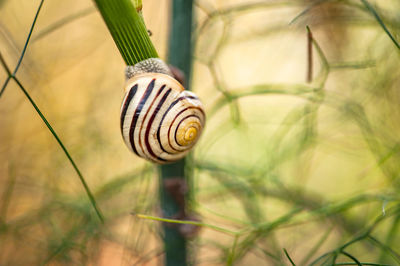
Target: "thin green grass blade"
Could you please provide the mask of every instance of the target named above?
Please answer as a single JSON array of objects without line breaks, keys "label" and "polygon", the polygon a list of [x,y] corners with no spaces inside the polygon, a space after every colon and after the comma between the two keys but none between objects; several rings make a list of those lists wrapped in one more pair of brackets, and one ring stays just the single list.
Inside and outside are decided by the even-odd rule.
[{"label": "thin green grass blade", "polygon": [[361,0],[365,7],[370,11],[382,28],[390,38],[397,48],[400,49],[400,45],[399,43],[394,37],[388,29],[379,15],[369,2],[366,0]]},{"label": "thin green grass blade", "polygon": [[291,258],[288,253],[286,249],[284,248],[283,250],[286,256],[290,262],[292,266],[296,266],[296,265]]},{"label": "thin green grass blade", "polygon": [[8,70],[8,72],[9,76],[7,78],[0,91],[0,99],[4,92],[11,78],[15,76],[21,64],[27,49],[32,33],[34,28],[41,9],[44,2],[44,0],[42,0],[40,3],[35,15],[34,19],[32,24],[27,38],[22,51],[20,57],[16,66],[12,74],[10,75]]},{"label": "thin green grass blade", "polygon": [[302,11],[292,19],[289,23],[289,25],[291,25],[295,23],[298,19],[302,17],[306,14],[311,10],[317,6],[327,2],[330,0],[326,1],[327,0],[319,0],[314,2],[308,6]]},{"label": "thin green grass blade", "polygon": [[358,266],[362,266],[361,262],[359,260],[349,253],[342,250],[341,253],[346,256],[348,257],[355,262]]},{"label": "thin green grass blade", "polygon": [[7,73],[8,77],[8,79],[11,79],[12,75],[10,69],[9,70],[8,66],[5,61],[0,51],[0,62]]},{"label": "thin green grass blade", "polygon": [[64,152],[73,167],[77,174],[88,196],[91,203],[94,208],[97,215],[103,224],[104,220],[103,215],[98,207],[94,197],[84,178],[79,169],[66,148],[48,121],[45,117],[29,94],[25,89],[24,87],[16,77],[13,78],[19,87],[28,99],[50,131]]},{"label": "thin green grass blade", "polygon": [[74,161],[66,148],[48,121],[45,117],[29,94],[21,83],[18,78],[11,74],[11,72],[0,52],[0,61],[2,65],[6,71],[9,75],[9,79],[14,79],[14,80],[25,95],[34,108],[41,118],[56,140],[64,152],[77,174],[82,184],[97,215],[102,222],[104,222],[103,216],[100,210],[97,206],[95,199],[86,182],[81,172]]}]

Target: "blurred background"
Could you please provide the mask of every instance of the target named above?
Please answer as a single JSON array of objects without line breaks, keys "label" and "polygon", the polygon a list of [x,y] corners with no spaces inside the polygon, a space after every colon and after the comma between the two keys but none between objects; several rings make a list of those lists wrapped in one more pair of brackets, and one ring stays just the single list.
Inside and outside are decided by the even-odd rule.
[{"label": "blurred background", "polygon": [[[290,265],[284,249],[297,265],[330,265],[334,257],[339,265],[355,265],[359,262],[400,265],[400,184],[399,179],[400,161],[400,55],[396,40],[400,39],[400,3],[394,0],[376,1],[337,0],[327,1],[295,0],[247,1],[198,0],[195,5],[193,89],[203,101],[208,116],[205,131],[193,154],[194,179],[193,208],[203,222],[240,233],[236,237],[204,227],[190,243],[192,261],[197,265],[224,265],[231,260],[237,265]],[[53,127],[80,169],[105,217],[104,226],[97,218],[76,173],[58,144],[16,83],[11,79],[0,99],[0,265],[161,265],[163,254],[159,222],[136,218],[131,212],[159,216],[157,168],[132,154],[123,143],[119,127],[119,112],[123,94],[125,65],[102,19],[91,1],[44,1],[17,77]],[[40,1],[2,0],[0,4],[0,52],[12,72],[19,59]],[[161,58],[166,58],[170,1],[143,0],[143,14],[153,42]],[[0,68],[0,86],[8,78],[7,72]],[[312,32],[312,40],[307,34],[307,24]]]}]

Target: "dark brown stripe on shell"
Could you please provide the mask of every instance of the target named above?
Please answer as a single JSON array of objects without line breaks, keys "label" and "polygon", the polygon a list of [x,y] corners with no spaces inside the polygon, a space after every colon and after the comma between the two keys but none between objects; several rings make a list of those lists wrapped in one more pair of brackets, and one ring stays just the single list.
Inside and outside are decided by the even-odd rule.
[{"label": "dark brown stripe on shell", "polygon": [[[139,145],[143,153],[144,153],[144,151],[141,140],[141,132],[144,124],[146,120],[147,116],[153,105],[159,96],[166,86],[165,83],[164,85],[160,87],[156,95],[150,105],[147,112],[146,112],[139,130]],[[157,111],[157,108],[156,109]]]},{"label": "dark brown stripe on shell", "polygon": [[145,134],[145,141],[146,147],[151,156],[158,159],[159,160],[163,161],[167,161],[167,160],[157,156],[153,151],[151,148],[149,141],[149,135],[152,124],[157,114],[166,100],[168,96],[171,91],[171,87],[164,95],[158,104],[151,117],[147,126]]},{"label": "dark brown stripe on shell", "polygon": [[[175,149],[171,144],[169,136],[170,136],[170,131],[175,121],[179,116],[181,114],[187,110],[190,109],[195,109],[199,110],[204,114],[200,107],[190,106],[180,111],[174,118],[170,124],[168,131],[168,141],[169,145],[173,150],[178,151],[180,150]],[[175,130],[175,135],[174,137],[176,142],[177,142],[176,137],[176,132]],[[178,124],[177,129],[181,122],[181,120]],[[201,119],[197,116],[195,116],[199,118],[199,119],[201,123]],[[181,146],[180,144],[179,146]]]},{"label": "dark brown stripe on shell", "polygon": [[155,81],[155,79],[153,79],[149,84],[138,105],[133,116],[129,133],[129,138],[133,151],[139,156],[140,156],[138,153],[134,143],[134,133],[138,118],[139,118],[140,114],[141,111],[145,103],[149,97],[154,87]]},{"label": "dark brown stripe on shell", "polygon": [[[168,112],[180,101],[188,98],[190,99],[194,99],[198,100],[199,99],[195,96],[184,96],[179,98],[173,102],[171,104],[168,108],[163,115],[163,116],[158,127],[157,134],[158,143],[163,151],[169,154],[171,154],[171,153],[165,150],[161,143],[160,132],[161,126]],[[203,116],[205,116],[204,112],[201,108],[197,108],[202,112]],[[172,149],[177,150],[175,149],[170,145]],[[168,142],[169,140],[169,133],[168,135]],[[176,120],[176,117],[175,118]],[[171,124],[172,126],[172,123]]]},{"label": "dark brown stripe on shell", "polygon": [[132,99],[136,93],[137,92],[138,84],[135,84],[129,91],[128,96],[127,96],[122,108],[120,124],[122,136],[123,134],[123,126],[125,118],[126,113],[128,109],[130,103]]}]

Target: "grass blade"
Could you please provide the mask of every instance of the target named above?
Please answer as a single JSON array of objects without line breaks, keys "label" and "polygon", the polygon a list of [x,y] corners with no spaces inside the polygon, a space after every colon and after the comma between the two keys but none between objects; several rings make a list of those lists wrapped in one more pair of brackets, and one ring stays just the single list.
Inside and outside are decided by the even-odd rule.
[{"label": "grass blade", "polygon": [[358,260],[352,255],[342,250],[341,253],[346,256],[353,260],[357,265],[362,266],[361,262]]},{"label": "grass blade", "polygon": [[86,182],[81,172],[74,161],[66,148],[50,124],[29,94],[21,83],[18,78],[11,74],[10,70],[5,61],[1,53],[0,54],[0,62],[6,71],[9,75],[8,80],[14,79],[18,86],[22,91],[25,95],[43,121],[62,149],[73,167],[79,178],[82,184],[97,215],[103,224],[104,219],[102,214],[100,210],[97,206],[95,199]]},{"label": "grass blade", "polygon": [[[31,36],[37,20],[39,14],[41,9],[44,2],[44,0],[42,0],[40,3],[36,13],[32,24],[27,38],[22,51],[20,57],[16,66],[12,74],[10,75],[9,71],[7,71],[9,75],[7,78],[0,91],[0,99],[4,92],[11,78],[16,75],[17,72],[21,64],[27,49]],[[4,62],[2,62],[2,63],[4,67]],[[4,61],[3,58],[2,61]]]},{"label": "grass blade", "polygon": [[366,0],[361,0],[364,5],[373,15],[377,21],[396,46],[399,50],[400,49],[400,45],[399,43],[390,32],[379,15],[369,2]]},{"label": "grass blade", "polygon": [[296,265],[291,258],[288,253],[286,249],[284,248],[283,250],[286,256],[290,262],[292,266],[296,266]]}]

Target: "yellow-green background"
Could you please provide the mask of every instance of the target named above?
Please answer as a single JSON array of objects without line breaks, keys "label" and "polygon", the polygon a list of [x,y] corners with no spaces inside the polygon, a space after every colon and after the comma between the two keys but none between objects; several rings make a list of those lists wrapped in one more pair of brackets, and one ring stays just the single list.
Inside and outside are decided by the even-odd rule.
[{"label": "yellow-green background", "polygon": [[[201,0],[196,2],[195,46],[192,89],[203,100],[208,116],[207,125],[193,155],[195,164],[194,209],[203,222],[236,231],[246,228],[252,232],[238,238],[238,249],[234,253],[236,265],[289,265],[283,247],[299,266],[311,252],[309,262],[355,238],[372,224],[377,217],[385,217],[371,234],[396,252],[400,250],[397,224],[400,219],[399,210],[393,216],[385,211],[398,206],[399,198],[400,52],[362,1],[327,1],[315,6],[316,1],[223,1]],[[0,100],[0,265],[132,265],[156,265],[162,261],[162,248],[158,222],[135,218],[131,212],[159,216],[157,193],[157,171],[155,167],[131,154],[122,141],[119,128],[119,113],[124,84],[124,63],[103,21],[91,1],[45,1],[17,76],[56,131],[81,170],[105,216],[106,224],[100,225],[75,172],[55,140],[16,84],[11,80]],[[12,71],[16,65],[40,1],[4,0],[0,2],[0,51]],[[234,237],[204,227],[191,243],[198,265],[224,265],[228,259]],[[143,0],[143,14],[153,42],[161,58],[166,58],[170,2]],[[365,239],[353,244],[346,250],[363,262],[399,263],[380,247]],[[370,0],[395,38],[400,39],[399,2],[394,0],[376,1]],[[313,45],[313,81],[307,84],[307,39],[306,24],[310,27],[314,38],[328,61],[329,68],[321,62],[321,56]],[[278,220],[278,226],[269,230],[262,226]],[[0,86],[8,74],[0,69]],[[246,245],[245,238],[254,234],[254,241]],[[352,261],[340,254],[338,262]],[[294,210],[300,211],[281,220]]]}]

